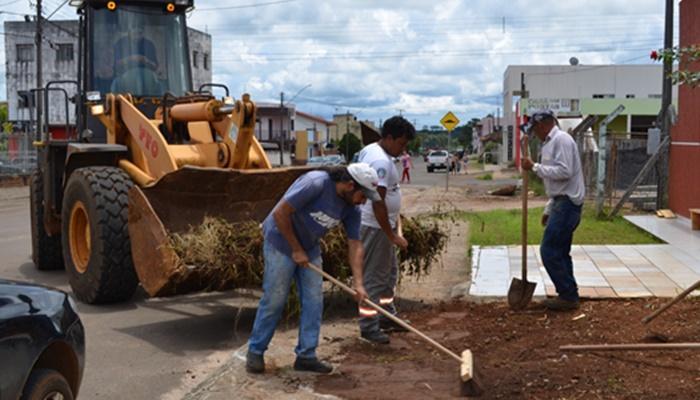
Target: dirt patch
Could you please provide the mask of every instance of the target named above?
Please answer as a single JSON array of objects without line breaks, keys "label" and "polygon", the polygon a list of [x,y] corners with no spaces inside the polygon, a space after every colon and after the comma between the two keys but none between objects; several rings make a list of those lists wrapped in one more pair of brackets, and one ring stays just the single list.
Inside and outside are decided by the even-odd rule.
[{"label": "dirt patch", "polygon": [[[497,184],[492,186],[478,187],[452,187],[447,191],[442,187],[435,186],[429,187],[410,187],[402,188],[402,215],[413,216],[437,212],[460,211],[486,211],[494,209],[516,209],[522,207],[522,199],[518,196],[512,196],[508,197],[488,195],[486,192],[504,186]],[[542,207],[546,204],[547,198],[530,198],[529,203],[530,207]]]},{"label": "dirt patch", "polygon": [[22,176],[0,176],[0,188],[4,188],[19,187],[28,186],[30,181],[30,175],[24,175]]},{"label": "dirt patch", "polygon": [[[675,306],[647,328],[639,320],[664,302],[657,299],[628,301],[591,301],[583,303],[579,311],[564,313],[550,313],[536,303],[522,313],[512,313],[504,302],[480,304],[462,302],[443,303],[434,307],[412,312],[406,315],[415,325],[456,352],[469,348],[474,352],[486,392],[483,399],[696,399],[700,389],[700,351],[673,351],[561,353],[557,347],[568,344],[627,343],[657,342],[664,334],[673,342],[700,342],[700,299],[687,300]],[[393,334],[390,346],[373,346],[354,339],[345,340],[340,350],[341,364],[334,375],[318,377],[314,385],[316,391],[349,399],[441,399],[458,397],[458,366],[455,361],[429,347],[412,333]]]}]

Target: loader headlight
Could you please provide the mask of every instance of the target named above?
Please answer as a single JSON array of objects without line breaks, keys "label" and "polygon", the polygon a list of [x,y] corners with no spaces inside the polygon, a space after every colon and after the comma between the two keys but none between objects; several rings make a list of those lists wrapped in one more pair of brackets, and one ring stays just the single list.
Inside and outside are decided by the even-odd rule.
[{"label": "loader headlight", "polygon": [[111,11],[113,11],[115,10],[117,6],[115,1],[109,1],[107,4],[107,9]]},{"label": "loader headlight", "polygon": [[169,12],[174,12],[175,10],[175,5],[172,3],[168,3],[166,6],[166,10]]},{"label": "loader headlight", "polygon": [[97,104],[99,105],[94,105],[90,107],[90,112],[92,116],[95,116],[100,115],[104,113],[104,106],[101,104]]}]

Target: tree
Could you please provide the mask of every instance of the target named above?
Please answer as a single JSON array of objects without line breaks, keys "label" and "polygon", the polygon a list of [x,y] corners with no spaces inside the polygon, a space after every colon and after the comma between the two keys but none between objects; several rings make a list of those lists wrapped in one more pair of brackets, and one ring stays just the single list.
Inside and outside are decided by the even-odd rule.
[{"label": "tree", "polygon": [[362,144],[356,136],[352,134],[345,134],[341,139],[339,143],[337,148],[339,153],[345,155],[347,161],[350,162],[355,153],[362,149]]},{"label": "tree", "polygon": [[410,154],[418,154],[421,150],[422,140],[420,135],[416,134],[416,136],[408,143],[407,148]]},{"label": "tree", "polygon": [[650,58],[657,61],[676,61],[680,63],[679,69],[671,73],[672,82],[675,84],[687,84],[695,88],[700,82],[700,71],[692,71],[686,67],[700,60],[700,48],[696,45],[692,45],[688,47],[674,47],[670,49],[662,49],[651,51]]}]

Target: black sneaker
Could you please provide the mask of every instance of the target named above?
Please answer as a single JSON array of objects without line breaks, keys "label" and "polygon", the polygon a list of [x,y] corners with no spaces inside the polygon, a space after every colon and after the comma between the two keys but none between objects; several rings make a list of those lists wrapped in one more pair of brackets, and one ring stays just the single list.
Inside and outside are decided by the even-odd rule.
[{"label": "black sneaker", "polygon": [[381,319],[380,322],[380,328],[383,332],[387,333],[408,332],[408,331],[409,330],[402,326],[391,320],[387,319]]},{"label": "black sneaker", "polygon": [[555,311],[569,311],[578,309],[580,305],[579,301],[572,301],[563,299],[559,297],[549,299],[545,299],[543,302],[544,306],[550,310]]},{"label": "black sneaker", "polygon": [[388,335],[380,330],[375,331],[361,332],[361,338],[375,344],[390,344],[390,339]]},{"label": "black sneaker", "polygon": [[254,373],[259,374],[264,372],[265,368],[264,358],[263,355],[256,354],[249,351],[246,357],[246,371],[250,373]]},{"label": "black sneaker", "polygon": [[301,358],[297,357],[294,364],[294,369],[298,371],[303,371],[319,373],[323,374],[327,374],[332,373],[333,369],[332,365],[325,363],[321,361],[316,358]]}]

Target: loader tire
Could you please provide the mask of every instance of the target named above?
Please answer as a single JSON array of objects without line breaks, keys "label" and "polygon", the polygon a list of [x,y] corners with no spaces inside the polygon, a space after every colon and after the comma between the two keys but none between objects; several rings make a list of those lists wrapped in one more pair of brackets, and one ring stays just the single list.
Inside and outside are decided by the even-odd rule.
[{"label": "loader tire", "polygon": [[131,298],[138,285],[138,279],[133,265],[128,227],[128,191],[134,185],[127,174],[119,168],[113,167],[96,166],[78,169],[71,176],[66,186],[62,210],[62,238],[64,258],[70,284],[75,295],[81,301],[91,304],[113,303],[127,300]]},{"label": "loader tire", "polygon": [[64,262],[62,254],[61,241],[61,234],[48,235],[44,223],[44,204],[43,179],[41,173],[37,170],[32,174],[30,184],[30,213],[31,227],[32,249],[32,259],[37,270],[58,270],[64,268]]}]

